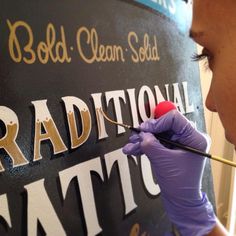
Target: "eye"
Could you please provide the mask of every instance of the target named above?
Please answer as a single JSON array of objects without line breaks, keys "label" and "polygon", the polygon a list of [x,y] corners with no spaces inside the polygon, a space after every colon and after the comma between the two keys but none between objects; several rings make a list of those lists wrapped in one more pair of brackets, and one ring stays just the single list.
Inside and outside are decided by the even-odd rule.
[{"label": "eye", "polygon": [[201,61],[207,59],[208,59],[208,55],[203,53],[199,54],[195,53],[191,56],[192,61],[196,61],[194,62]]},{"label": "eye", "polygon": [[191,57],[192,61],[196,62],[199,61],[203,61],[204,63],[205,68],[207,69],[211,69],[212,67],[212,61],[213,57],[211,53],[205,48],[203,48],[202,52],[200,54],[194,53]]}]

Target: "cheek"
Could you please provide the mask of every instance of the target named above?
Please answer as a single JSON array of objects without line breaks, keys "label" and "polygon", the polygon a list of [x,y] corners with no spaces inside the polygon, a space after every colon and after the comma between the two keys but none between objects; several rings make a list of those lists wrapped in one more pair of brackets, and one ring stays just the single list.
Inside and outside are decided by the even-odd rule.
[{"label": "cheek", "polygon": [[213,65],[212,91],[214,98],[215,103],[216,101],[216,107],[218,112],[222,111],[223,113],[227,113],[232,112],[232,108],[234,113],[236,113],[236,106],[235,108],[236,100],[236,68],[235,61],[236,63],[236,58],[230,57],[228,52],[227,54],[227,50],[222,50],[224,51],[219,51],[215,55],[215,59]]},{"label": "cheek", "polygon": [[217,70],[213,73],[213,84],[215,88],[215,94],[217,101],[219,98],[220,102],[225,103],[221,105],[231,105],[229,106],[235,107],[236,96],[236,68],[235,63],[230,63],[225,57],[225,59],[220,65],[216,65]]},{"label": "cheek", "polygon": [[236,71],[229,71],[225,70],[220,73],[214,73],[213,76],[211,90],[212,95],[214,100],[215,106],[220,118],[226,133],[226,136],[228,136],[230,141],[236,144],[236,78],[232,75],[236,75]]}]

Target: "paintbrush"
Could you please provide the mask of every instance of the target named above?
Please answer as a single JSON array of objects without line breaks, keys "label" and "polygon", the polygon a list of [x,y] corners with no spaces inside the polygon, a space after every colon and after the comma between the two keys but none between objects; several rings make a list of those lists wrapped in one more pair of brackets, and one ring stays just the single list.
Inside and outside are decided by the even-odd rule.
[{"label": "paintbrush", "polygon": [[[218,156],[213,155],[209,153],[206,153],[191,147],[169,140],[157,134],[153,134],[156,138],[165,144],[168,144],[186,151],[200,155],[217,161],[231,166],[236,167],[236,163],[223,158]],[[126,124],[120,123],[117,122],[111,119],[106,115],[102,109],[101,107],[100,110],[100,111],[104,118],[108,121],[113,124],[122,126],[123,127],[131,130],[138,133],[141,132],[139,129]]]}]

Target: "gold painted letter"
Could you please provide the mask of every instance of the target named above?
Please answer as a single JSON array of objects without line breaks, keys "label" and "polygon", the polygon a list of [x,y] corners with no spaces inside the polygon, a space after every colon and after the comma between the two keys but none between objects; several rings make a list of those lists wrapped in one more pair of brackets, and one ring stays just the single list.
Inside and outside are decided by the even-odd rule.
[{"label": "gold painted letter", "polygon": [[[73,149],[78,147],[82,145],[88,138],[90,134],[91,130],[91,118],[89,110],[86,104],[80,99],[76,97],[68,96],[67,97],[63,97],[62,100],[64,101],[66,110],[69,127],[70,132],[71,144],[71,148]],[[77,124],[76,126],[74,107],[75,105],[79,110],[81,116],[82,126],[81,128],[82,132],[80,136],[78,138]]]},{"label": "gold painted letter", "polygon": [[[34,150],[34,159],[32,160],[36,161],[42,159],[42,157],[40,151],[41,142],[49,139],[53,145],[54,153],[55,154],[61,153],[67,150],[67,149],[65,145],[62,140],[60,135],[53,120],[46,104],[47,100],[40,100],[38,101],[33,101],[32,104],[34,105],[35,109],[35,129]],[[42,124],[45,129],[46,132],[44,133],[41,132]]]},{"label": "gold painted letter", "polygon": [[[2,120],[6,128],[6,133],[0,140],[0,148],[3,148],[8,154],[12,161],[14,167],[20,166],[24,165],[29,163],[28,162],[24,156],[16,142],[16,140],[19,128],[19,124],[17,116],[14,111],[13,111],[7,107],[3,106],[0,106],[0,120]],[[0,172],[4,171],[4,169],[0,161]]]}]

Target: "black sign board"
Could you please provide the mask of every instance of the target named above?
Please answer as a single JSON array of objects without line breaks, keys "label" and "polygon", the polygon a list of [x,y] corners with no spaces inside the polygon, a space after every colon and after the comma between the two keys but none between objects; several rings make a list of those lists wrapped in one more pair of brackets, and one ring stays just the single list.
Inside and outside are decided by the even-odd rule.
[{"label": "black sign board", "polygon": [[[114,120],[136,126],[141,122],[153,116],[153,107],[162,100],[171,100],[177,105],[178,109],[196,124],[200,130],[204,130],[203,111],[198,66],[189,59],[195,50],[195,46],[184,31],[183,21],[178,21],[179,12],[186,10],[187,4],[181,1],[139,1],[104,0],[70,1],[55,0],[43,1],[23,1],[1,0],[0,17],[0,176],[0,235],[105,235],[162,235],[171,230],[171,225],[162,206],[158,184],[153,177],[148,157],[126,157],[121,150],[129,138],[130,132],[119,126],[115,126],[107,122],[99,112],[100,107]],[[204,187],[212,199],[212,183],[209,162],[205,170]]]}]

